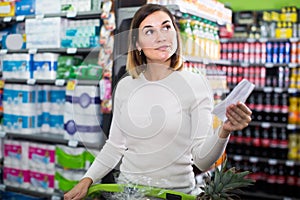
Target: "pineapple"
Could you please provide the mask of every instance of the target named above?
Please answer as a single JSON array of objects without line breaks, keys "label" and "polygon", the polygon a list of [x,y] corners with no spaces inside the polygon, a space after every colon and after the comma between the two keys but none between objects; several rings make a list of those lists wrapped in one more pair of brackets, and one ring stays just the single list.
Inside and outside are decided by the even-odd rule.
[{"label": "pineapple", "polygon": [[204,186],[201,186],[202,192],[197,196],[197,200],[231,200],[235,198],[240,198],[232,191],[236,191],[240,190],[240,188],[249,186],[254,184],[255,181],[251,179],[246,178],[246,176],[250,173],[249,171],[237,172],[235,168],[233,167],[227,170],[226,169],[226,159],[219,170],[218,166],[215,169],[214,175],[213,179],[212,176],[208,174],[208,175],[204,182]]}]

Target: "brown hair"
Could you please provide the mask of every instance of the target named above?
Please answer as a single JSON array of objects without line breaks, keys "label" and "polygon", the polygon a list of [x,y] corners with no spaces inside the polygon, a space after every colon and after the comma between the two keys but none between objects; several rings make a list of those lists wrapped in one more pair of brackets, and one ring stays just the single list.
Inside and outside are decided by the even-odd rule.
[{"label": "brown hair", "polygon": [[162,11],[169,15],[169,16],[176,31],[177,43],[177,49],[175,53],[170,57],[171,61],[170,68],[178,71],[183,69],[183,65],[181,53],[181,43],[179,31],[177,24],[176,26],[175,18],[167,8],[161,5],[155,4],[146,4],[139,9],[135,14],[132,20],[129,32],[129,42],[127,62],[126,70],[133,78],[137,78],[141,72],[141,71],[138,67],[144,66],[147,62],[146,57],[143,53],[138,51],[136,47],[136,41],[138,41],[138,29],[142,21],[149,15],[157,11]]}]

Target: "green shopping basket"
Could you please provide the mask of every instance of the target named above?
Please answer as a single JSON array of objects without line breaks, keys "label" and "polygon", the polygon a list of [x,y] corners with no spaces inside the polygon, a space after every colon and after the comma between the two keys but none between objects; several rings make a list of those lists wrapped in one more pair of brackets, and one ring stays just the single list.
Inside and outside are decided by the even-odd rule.
[{"label": "green shopping basket", "polygon": [[104,192],[113,193],[122,193],[127,192],[125,193],[135,192],[140,193],[144,195],[144,197],[154,197],[159,199],[174,200],[196,200],[196,196],[190,195],[180,192],[159,188],[151,187],[147,186],[137,185],[132,186],[124,184],[95,184],[90,187],[88,191],[87,197],[93,197],[96,195],[102,195],[100,194]]}]

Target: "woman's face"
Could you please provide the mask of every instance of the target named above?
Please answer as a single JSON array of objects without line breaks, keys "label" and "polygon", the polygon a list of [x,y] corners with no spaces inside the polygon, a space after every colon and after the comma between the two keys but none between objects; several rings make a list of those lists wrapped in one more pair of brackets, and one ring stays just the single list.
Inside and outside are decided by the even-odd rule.
[{"label": "woman's face", "polygon": [[156,62],[160,63],[165,62],[176,52],[177,48],[177,38],[176,31],[169,16],[165,12],[161,11],[156,11],[145,18],[141,23],[139,27],[139,38],[136,44],[138,51],[142,50],[146,57],[148,63],[152,62]]}]

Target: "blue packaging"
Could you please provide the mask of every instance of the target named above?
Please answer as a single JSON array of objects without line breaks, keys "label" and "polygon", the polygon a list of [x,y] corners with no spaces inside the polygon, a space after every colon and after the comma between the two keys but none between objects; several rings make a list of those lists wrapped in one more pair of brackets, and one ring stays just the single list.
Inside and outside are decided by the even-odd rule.
[{"label": "blue packaging", "polygon": [[24,0],[20,1],[16,1],[15,4],[16,8],[15,13],[16,16],[29,15],[34,15],[35,13],[35,0]]}]

